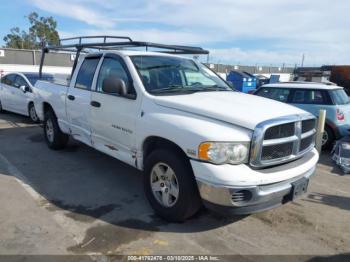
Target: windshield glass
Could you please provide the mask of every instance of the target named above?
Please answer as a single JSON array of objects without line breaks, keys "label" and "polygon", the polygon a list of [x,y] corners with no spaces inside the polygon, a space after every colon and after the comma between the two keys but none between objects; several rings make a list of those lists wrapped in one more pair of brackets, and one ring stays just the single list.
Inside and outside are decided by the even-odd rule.
[{"label": "windshield glass", "polygon": [[42,80],[46,81],[53,82],[54,78],[52,75],[44,75],[44,73],[40,79],[39,75],[27,74],[25,74],[25,75],[31,84],[34,86],[35,84],[38,80]]},{"label": "windshield glass", "polygon": [[330,92],[329,92],[332,98],[332,99],[336,105],[342,105],[350,103],[349,97],[343,89],[337,89],[335,90],[330,90]]},{"label": "windshield glass", "polygon": [[213,72],[202,64],[197,64],[192,60],[184,58],[164,56],[132,56],[131,59],[135,66],[147,91],[152,94],[174,93],[173,94],[192,92],[223,91],[233,91],[226,83]]}]

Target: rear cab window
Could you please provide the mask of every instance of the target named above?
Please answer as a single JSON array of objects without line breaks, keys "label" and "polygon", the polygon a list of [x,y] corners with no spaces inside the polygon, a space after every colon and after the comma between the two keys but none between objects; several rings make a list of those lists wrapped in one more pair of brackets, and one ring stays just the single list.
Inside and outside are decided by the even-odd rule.
[{"label": "rear cab window", "polygon": [[86,57],[83,62],[79,70],[76,81],[75,86],[75,88],[86,90],[91,90],[91,88],[95,72],[100,59],[100,57]]},{"label": "rear cab window", "polygon": [[262,87],[257,93],[257,95],[267,98],[268,98],[282,102],[287,102],[290,94],[290,89],[286,88],[276,88],[266,87]]}]

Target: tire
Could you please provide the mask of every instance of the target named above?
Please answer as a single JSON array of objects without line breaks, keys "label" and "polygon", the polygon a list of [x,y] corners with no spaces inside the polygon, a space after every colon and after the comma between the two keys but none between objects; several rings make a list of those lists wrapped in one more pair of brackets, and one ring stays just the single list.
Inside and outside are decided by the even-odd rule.
[{"label": "tire", "polygon": [[[199,210],[202,205],[197,186],[190,163],[182,154],[163,149],[159,149],[152,152],[147,158],[145,162],[144,175],[144,190],[147,198],[156,214],[168,221],[173,222],[182,222],[194,215]],[[169,196],[164,198],[168,198],[167,205],[165,205],[162,196]],[[165,174],[165,180],[160,178],[159,174]],[[174,197],[176,189],[178,193],[176,198]],[[172,171],[174,173],[175,177],[171,175]]]},{"label": "tire", "polygon": [[322,140],[322,149],[330,149],[333,145],[335,140],[335,136],[332,129],[328,126],[326,124],[325,128],[324,133]]},{"label": "tire", "polygon": [[36,111],[33,103],[31,102],[28,106],[28,113],[30,118],[32,122],[37,123],[39,122],[39,119],[36,113]]},{"label": "tire", "polygon": [[46,142],[49,148],[50,148],[54,150],[59,150],[65,148],[68,142],[69,136],[63,133],[60,129],[55,114],[50,110],[45,114],[44,125],[44,134]]},{"label": "tire", "polygon": [[1,99],[0,102],[0,113],[4,112],[3,111],[2,104],[1,103]]}]

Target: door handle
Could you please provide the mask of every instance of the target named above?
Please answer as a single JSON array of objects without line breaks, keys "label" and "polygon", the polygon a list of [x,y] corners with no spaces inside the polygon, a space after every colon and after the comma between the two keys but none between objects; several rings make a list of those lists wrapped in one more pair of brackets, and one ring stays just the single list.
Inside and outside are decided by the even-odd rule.
[{"label": "door handle", "polygon": [[101,107],[101,103],[100,103],[96,101],[91,101],[90,104],[91,106],[96,107]]},{"label": "door handle", "polygon": [[73,101],[74,99],[75,101],[75,96],[71,95],[66,96],[68,97],[68,99]]}]

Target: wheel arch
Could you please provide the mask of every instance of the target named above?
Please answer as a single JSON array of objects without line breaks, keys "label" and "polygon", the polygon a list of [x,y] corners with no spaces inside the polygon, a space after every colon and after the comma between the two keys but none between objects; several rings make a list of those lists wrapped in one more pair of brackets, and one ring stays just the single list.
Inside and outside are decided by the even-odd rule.
[{"label": "wheel arch", "polygon": [[333,134],[336,139],[340,138],[340,135],[338,130],[336,126],[333,122],[329,121],[326,120],[325,125],[325,127],[327,127],[331,130]]},{"label": "wheel arch", "polygon": [[29,101],[27,105],[27,109],[29,113],[30,106],[32,105],[36,106],[34,105],[34,101],[30,100]]},{"label": "wheel arch", "polygon": [[143,162],[154,150],[159,149],[166,149],[173,150],[178,153],[182,155],[185,159],[189,159],[187,155],[181,147],[176,143],[168,139],[158,136],[148,136],[144,141],[142,145]]},{"label": "wheel arch", "polygon": [[43,115],[44,117],[46,113],[50,111],[52,111],[55,116],[56,116],[55,112],[53,108],[50,103],[46,102],[43,102],[42,108],[43,110]]}]

